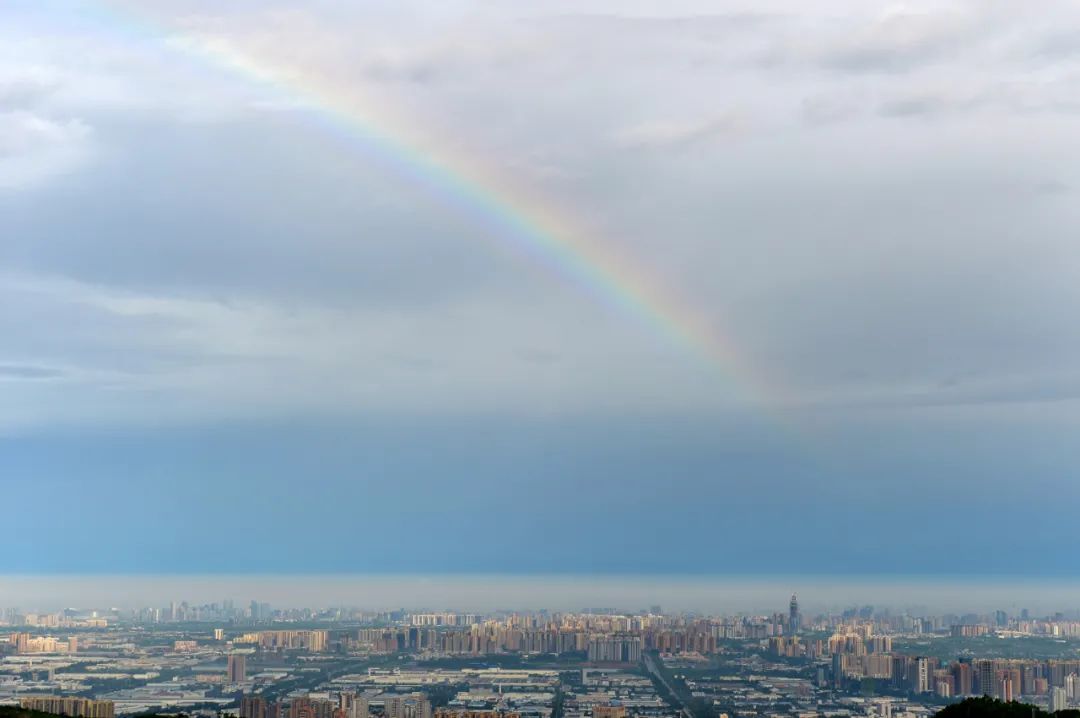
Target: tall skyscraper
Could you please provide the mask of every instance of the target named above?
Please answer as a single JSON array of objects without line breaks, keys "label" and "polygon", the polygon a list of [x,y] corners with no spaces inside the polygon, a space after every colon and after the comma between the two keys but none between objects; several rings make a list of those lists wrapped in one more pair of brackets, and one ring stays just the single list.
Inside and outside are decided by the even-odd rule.
[{"label": "tall skyscraper", "polygon": [[973,695],[973,677],[971,664],[966,662],[958,662],[953,667],[953,671],[954,683],[956,695],[963,696]]},{"label": "tall skyscraper", "polygon": [[230,683],[238,683],[246,681],[246,656],[238,654],[233,654],[228,656],[227,671],[227,678]]},{"label": "tall skyscraper", "polygon": [[1068,698],[1073,700],[1080,699],[1080,677],[1075,673],[1071,673],[1066,676],[1064,685],[1066,692]]},{"label": "tall skyscraper", "polygon": [[347,691],[340,693],[338,698],[339,702],[338,707],[346,718],[370,718],[368,698],[364,695],[357,695],[355,692]]},{"label": "tall skyscraper", "polygon": [[917,657],[915,660],[915,672],[913,677],[912,686],[913,691],[917,693],[927,693],[932,690],[930,682],[930,660],[926,657]]},{"label": "tall skyscraper", "polygon": [[793,593],[790,600],[789,607],[789,629],[792,634],[796,633],[801,629],[800,621],[800,617],[798,605],[797,596]]},{"label": "tall skyscraper", "polygon": [[983,659],[978,661],[975,668],[975,674],[978,684],[978,690],[981,695],[995,697],[997,689],[996,680],[996,672],[994,662],[990,660]]},{"label": "tall skyscraper", "polygon": [[1067,697],[1065,689],[1061,687],[1054,687],[1051,692],[1050,699],[1049,708],[1051,712],[1055,712],[1063,710],[1067,708]]},{"label": "tall skyscraper", "polygon": [[250,696],[246,694],[242,696],[239,714],[240,718],[268,718],[267,713],[267,703],[262,697],[256,696]]}]

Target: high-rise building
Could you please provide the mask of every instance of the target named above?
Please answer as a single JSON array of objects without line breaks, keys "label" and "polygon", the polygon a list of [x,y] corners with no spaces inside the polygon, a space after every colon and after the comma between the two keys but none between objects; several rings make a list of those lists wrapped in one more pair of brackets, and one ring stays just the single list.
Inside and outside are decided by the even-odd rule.
[{"label": "high-rise building", "polygon": [[386,699],[384,714],[386,718],[432,718],[432,707],[426,695],[420,693],[390,697]]},{"label": "high-rise building", "polygon": [[315,712],[313,708],[311,699],[306,697],[297,697],[290,700],[288,714],[289,718],[314,718]]},{"label": "high-rise building", "polygon": [[231,683],[238,683],[246,681],[246,656],[239,654],[233,654],[228,656],[227,663],[227,680]]},{"label": "high-rise building", "polygon": [[264,698],[257,696],[244,695],[241,699],[239,718],[268,718],[267,711],[267,704]]},{"label": "high-rise building", "polygon": [[793,593],[790,600],[789,607],[789,629],[792,634],[796,633],[801,629],[800,618],[797,596]]},{"label": "high-rise building", "polygon": [[888,635],[876,635],[870,638],[867,647],[870,653],[889,654],[892,652],[892,637]]},{"label": "high-rise building", "polygon": [[1068,698],[1073,700],[1080,699],[1080,677],[1075,673],[1070,673],[1065,679],[1065,689]]},{"label": "high-rise building", "polygon": [[843,654],[839,653],[833,653],[831,657],[831,672],[834,689],[843,686],[844,673]]},{"label": "high-rise building", "polygon": [[641,638],[637,636],[617,636],[599,635],[590,639],[587,651],[588,661],[596,662],[637,663],[641,660],[642,644]]},{"label": "high-rise building", "polygon": [[309,644],[308,649],[312,652],[322,652],[326,650],[328,638],[328,632],[324,630],[316,630],[310,632]]},{"label": "high-rise building", "polygon": [[344,714],[346,718],[369,718],[370,711],[368,698],[364,695],[358,695],[353,692],[343,692],[339,694],[339,708]]},{"label": "high-rise building", "polygon": [[1055,712],[1067,709],[1068,702],[1065,689],[1061,687],[1053,687],[1050,696],[1049,708],[1051,712]]},{"label": "high-rise building", "polygon": [[978,685],[978,691],[981,695],[994,697],[998,687],[996,684],[996,673],[993,660],[984,660],[977,661],[975,668],[975,675]]},{"label": "high-rise building", "polygon": [[964,662],[957,662],[952,669],[956,694],[960,696],[967,696],[973,694],[973,687],[972,668],[970,663]]},{"label": "high-rise building", "polygon": [[914,692],[919,693],[927,693],[931,691],[932,687],[930,681],[930,660],[926,657],[917,657],[915,660],[915,668],[912,687]]},{"label": "high-rise building", "polygon": [[214,628],[214,640],[218,641],[222,641],[224,638],[224,628]]},{"label": "high-rise building", "polygon": [[275,650],[292,650],[301,649],[313,652],[322,652],[326,650],[328,642],[328,630],[278,630],[276,631],[260,631],[256,633],[249,634],[251,638],[250,642],[257,643],[264,649]]}]

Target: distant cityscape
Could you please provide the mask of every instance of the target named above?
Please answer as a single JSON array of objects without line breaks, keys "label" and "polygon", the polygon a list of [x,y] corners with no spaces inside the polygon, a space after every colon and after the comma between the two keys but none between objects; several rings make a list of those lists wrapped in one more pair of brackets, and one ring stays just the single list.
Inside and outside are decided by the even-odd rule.
[{"label": "distant cityscape", "polygon": [[775,613],[720,615],[664,612],[659,604],[633,611],[589,607],[576,612],[373,611],[355,608],[281,608],[262,602],[193,604],[180,600],[166,606],[131,609],[71,609],[46,613],[7,608],[0,615],[0,702],[60,715],[100,718],[148,713],[231,714],[243,718],[921,718],[959,697],[981,695],[1029,702],[1054,710],[1080,705],[1080,617],[1068,613],[1034,617],[1030,612],[920,616],[863,606],[832,614],[804,615],[794,594]]}]

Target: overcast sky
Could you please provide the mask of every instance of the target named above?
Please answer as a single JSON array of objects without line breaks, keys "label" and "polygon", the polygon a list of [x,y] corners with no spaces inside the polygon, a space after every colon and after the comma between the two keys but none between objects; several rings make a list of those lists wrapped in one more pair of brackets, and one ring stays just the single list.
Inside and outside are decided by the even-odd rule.
[{"label": "overcast sky", "polygon": [[[925,2],[328,2],[51,2],[16,0],[0,5],[0,479],[10,522],[0,571],[357,571],[981,573],[1066,574],[1080,569],[1075,509],[1080,498],[1080,202],[1080,8],[1048,1],[1034,14],[1015,1]],[[512,226],[418,174],[401,147],[462,175],[486,177],[480,195],[526,198],[623,265],[633,265],[743,362],[713,362],[522,246]]]}]

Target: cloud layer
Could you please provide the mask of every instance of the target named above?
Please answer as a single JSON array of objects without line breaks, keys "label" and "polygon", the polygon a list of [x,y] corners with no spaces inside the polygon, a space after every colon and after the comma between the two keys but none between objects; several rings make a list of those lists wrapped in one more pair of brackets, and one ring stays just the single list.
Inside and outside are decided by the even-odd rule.
[{"label": "cloud layer", "polygon": [[[68,413],[140,418],[138,396],[154,396],[153,410],[184,418],[319,408],[531,412],[539,403],[576,412],[599,406],[672,411],[732,410],[745,378],[730,367],[706,368],[648,328],[594,303],[589,294],[516,250],[506,232],[410,178],[408,168],[378,160],[379,142],[328,133],[306,90],[367,121],[440,162],[475,164],[588,228],[613,255],[632,258],[719,331],[780,390],[765,399],[797,406],[1056,398],[1070,396],[1080,344],[1067,316],[1076,301],[1074,92],[1080,68],[1067,28],[1078,21],[1074,9],[1058,3],[1035,19],[1004,3],[872,4],[810,8],[794,3],[640,5],[610,4],[494,8],[466,3],[345,6],[235,5],[227,11],[195,1],[162,4],[151,17],[120,3],[104,14],[69,15],[50,5],[16,4],[9,9],[0,72],[0,196],[9,230],[0,253],[7,272],[4,365],[64,367],[63,381],[77,382],[82,400],[51,418],[46,383],[30,381],[4,422],[68,420]],[[225,59],[240,57],[283,81],[258,83]],[[43,339],[41,318],[74,331],[74,341]],[[82,50],[78,64],[57,50],[71,41]]]},{"label": "cloud layer", "polygon": [[[112,517],[89,542],[41,530],[38,512],[18,512],[15,549],[0,570],[232,571],[233,557],[216,550],[224,526],[263,549],[246,564],[250,570],[765,571],[925,571],[942,547],[965,545],[984,522],[1024,524],[1039,549],[1020,541],[934,570],[1075,572],[1075,521],[1080,344],[1074,313],[1080,302],[1079,12],[1071,2],[1045,2],[1035,14],[1010,1],[870,2],[572,0],[529,3],[404,0],[356,3],[180,0],[70,4],[19,0],[0,7],[0,476],[12,505],[47,505],[57,526],[82,526],[87,515]],[[606,256],[601,268],[625,282],[621,295],[557,252],[561,240]],[[343,515],[308,535],[283,537],[282,527],[333,507]],[[914,513],[940,528],[895,538]],[[634,303],[653,294],[670,300],[658,318]],[[555,246],[528,242],[536,227],[554,229]],[[393,548],[358,552],[356,542],[389,538]],[[182,530],[174,516],[198,516],[198,532]]]}]

